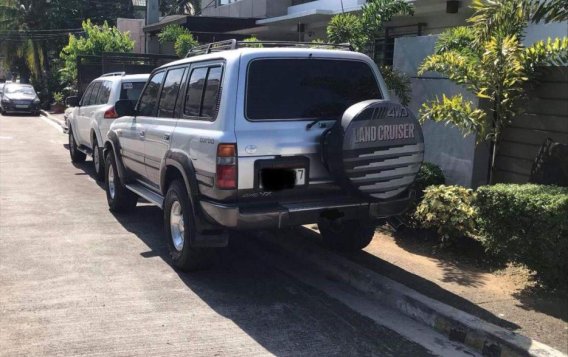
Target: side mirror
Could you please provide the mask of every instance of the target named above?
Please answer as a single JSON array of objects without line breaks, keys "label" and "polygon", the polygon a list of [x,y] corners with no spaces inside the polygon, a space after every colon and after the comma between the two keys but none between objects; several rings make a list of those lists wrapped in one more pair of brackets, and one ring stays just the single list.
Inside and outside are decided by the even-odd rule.
[{"label": "side mirror", "polygon": [[67,98],[65,102],[68,107],[75,107],[79,106],[79,98],[76,96],[71,96]]},{"label": "side mirror", "polygon": [[132,100],[120,100],[115,103],[115,110],[118,116],[118,117],[127,116],[135,116],[136,114],[135,106]]}]

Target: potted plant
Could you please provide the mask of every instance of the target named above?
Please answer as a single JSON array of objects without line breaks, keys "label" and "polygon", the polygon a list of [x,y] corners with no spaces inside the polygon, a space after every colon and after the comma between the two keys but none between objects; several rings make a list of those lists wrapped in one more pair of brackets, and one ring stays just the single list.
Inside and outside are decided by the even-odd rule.
[{"label": "potted plant", "polygon": [[56,92],[53,94],[54,102],[51,106],[51,112],[55,114],[59,114],[63,113],[66,107],[65,106],[64,101],[64,97],[63,93],[59,92]]}]

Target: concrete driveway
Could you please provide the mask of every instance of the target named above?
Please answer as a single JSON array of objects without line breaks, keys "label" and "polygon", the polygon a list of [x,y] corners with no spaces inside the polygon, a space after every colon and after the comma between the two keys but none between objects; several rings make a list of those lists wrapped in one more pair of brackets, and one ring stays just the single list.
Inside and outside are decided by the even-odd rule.
[{"label": "concrete driveway", "polygon": [[74,166],[65,147],[67,137],[47,120],[38,117],[0,116],[0,356],[29,355],[141,355],[228,356],[275,355],[280,356],[429,355],[429,350],[355,312],[331,297],[275,269],[248,252],[240,242],[246,235],[239,235],[221,255],[212,271],[182,275],[170,267],[165,259],[166,250],[162,234],[162,212],[155,207],[140,205],[133,214],[121,216],[109,213],[103,189],[92,178],[92,162]]}]

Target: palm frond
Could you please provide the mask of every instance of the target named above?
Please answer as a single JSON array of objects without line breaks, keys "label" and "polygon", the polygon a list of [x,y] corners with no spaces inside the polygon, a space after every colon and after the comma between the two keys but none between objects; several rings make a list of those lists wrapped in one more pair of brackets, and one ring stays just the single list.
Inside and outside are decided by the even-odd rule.
[{"label": "palm frond", "polygon": [[565,0],[532,0],[534,8],[534,13],[532,17],[532,21],[535,22],[544,21],[545,23],[552,22],[557,22],[568,21],[568,2]]},{"label": "palm frond", "polygon": [[561,38],[563,39],[557,38],[553,39],[549,38],[546,40],[539,41],[526,48],[522,56],[523,64],[527,73],[531,74],[536,72],[539,66],[553,65],[557,66],[566,65],[568,64],[568,37]]},{"label": "palm frond", "polygon": [[419,69],[418,74],[422,75],[426,72],[431,71],[439,73],[447,77],[458,84],[465,85],[469,90],[477,91],[483,74],[476,62],[471,58],[456,51],[449,51],[438,54],[430,55],[424,60]]},{"label": "palm frond", "polygon": [[490,36],[508,36],[515,35],[518,39],[522,37],[530,17],[532,6],[528,0],[473,0],[471,6],[475,11],[473,16],[467,20],[475,29],[477,36],[477,41],[485,41]]}]

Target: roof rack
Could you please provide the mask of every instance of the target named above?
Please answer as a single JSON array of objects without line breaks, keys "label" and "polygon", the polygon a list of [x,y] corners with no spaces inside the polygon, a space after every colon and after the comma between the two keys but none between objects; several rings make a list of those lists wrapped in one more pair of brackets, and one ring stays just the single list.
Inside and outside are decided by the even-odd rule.
[{"label": "roof rack", "polygon": [[234,50],[240,48],[274,48],[281,47],[304,48],[331,49],[353,51],[353,47],[349,44],[336,44],[328,43],[306,42],[276,41],[238,41],[235,39],[231,39],[192,47],[187,53],[186,58],[200,55],[229,50]]},{"label": "roof rack", "polygon": [[107,73],[102,75],[101,77],[119,76],[123,76],[126,75],[126,72],[110,72],[112,73]]}]

